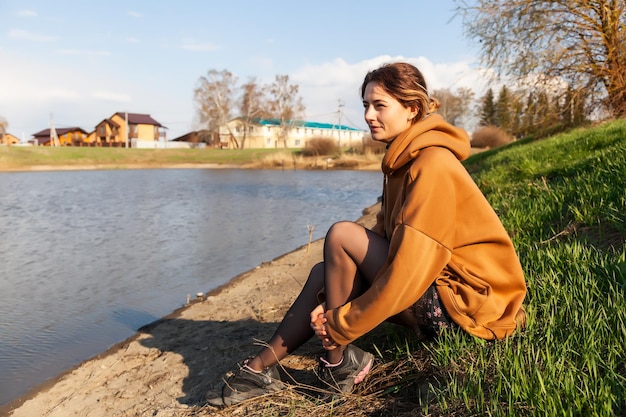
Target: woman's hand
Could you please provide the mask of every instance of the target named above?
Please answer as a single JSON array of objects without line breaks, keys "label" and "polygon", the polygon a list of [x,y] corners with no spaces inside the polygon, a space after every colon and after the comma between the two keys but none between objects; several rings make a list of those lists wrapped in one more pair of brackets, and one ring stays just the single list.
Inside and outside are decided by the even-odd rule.
[{"label": "woman's hand", "polygon": [[326,325],[327,321],[325,309],[325,303],[322,303],[315,308],[310,314],[310,324],[316,335],[322,342],[324,349],[328,350],[332,350],[339,346],[328,334],[326,329]]}]

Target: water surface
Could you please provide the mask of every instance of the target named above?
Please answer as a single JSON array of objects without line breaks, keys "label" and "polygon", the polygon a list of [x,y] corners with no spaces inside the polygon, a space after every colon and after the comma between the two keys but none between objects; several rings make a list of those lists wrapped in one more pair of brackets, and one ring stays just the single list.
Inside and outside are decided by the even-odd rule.
[{"label": "water surface", "polygon": [[169,313],[185,303],[188,295],[209,291],[241,273],[307,243],[309,225],[315,225],[314,239],[322,237],[331,224],[339,220],[354,220],[360,216],[362,209],[375,203],[381,187],[381,174],[373,172],[330,171],[183,170],[123,170],[119,171],[88,171],[0,173],[0,404],[4,404],[35,386],[132,335],[137,328]]}]

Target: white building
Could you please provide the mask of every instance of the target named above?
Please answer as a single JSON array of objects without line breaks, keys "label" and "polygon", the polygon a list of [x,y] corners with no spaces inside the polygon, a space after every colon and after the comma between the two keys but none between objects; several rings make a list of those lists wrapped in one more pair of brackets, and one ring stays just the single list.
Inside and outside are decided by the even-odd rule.
[{"label": "white building", "polygon": [[282,134],[283,130],[278,119],[264,119],[256,118],[247,123],[243,118],[239,117],[231,120],[219,129],[221,147],[234,148],[243,144],[243,148],[303,148],[308,140],[315,138],[335,138],[339,147],[346,147],[354,145],[361,145],[365,131],[343,125],[296,120],[287,122],[286,144],[283,143]]}]

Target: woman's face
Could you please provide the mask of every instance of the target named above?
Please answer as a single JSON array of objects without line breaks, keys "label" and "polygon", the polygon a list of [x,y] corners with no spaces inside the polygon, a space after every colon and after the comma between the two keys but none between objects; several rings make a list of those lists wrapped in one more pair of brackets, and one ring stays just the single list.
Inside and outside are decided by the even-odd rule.
[{"label": "woman's face", "polygon": [[376,82],[371,82],[366,85],[363,99],[364,113],[365,120],[368,125],[373,140],[388,142],[392,140],[398,135],[411,126],[411,122],[417,113],[415,109],[404,107],[401,103],[388,93]]}]

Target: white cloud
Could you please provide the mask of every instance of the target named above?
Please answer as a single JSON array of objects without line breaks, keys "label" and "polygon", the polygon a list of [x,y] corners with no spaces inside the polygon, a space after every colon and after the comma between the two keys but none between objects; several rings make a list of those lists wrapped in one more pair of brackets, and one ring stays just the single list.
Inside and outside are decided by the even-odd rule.
[{"label": "white cloud", "polygon": [[142,18],[143,16],[143,14],[139,12],[134,11],[130,10],[132,11],[128,11],[128,15],[132,17],[138,18]]},{"label": "white cloud", "polygon": [[127,39],[126,37],[126,41],[129,43],[140,43],[140,40],[137,38],[132,37],[128,37]]},{"label": "white cloud", "polygon": [[408,62],[419,68],[423,73],[428,85],[429,90],[447,88],[454,90],[459,87],[470,87],[480,95],[484,89],[484,81],[480,71],[472,68],[469,63],[464,61],[442,64],[435,64],[423,57],[412,58],[408,57],[382,55],[370,59],[352,63],[348,63],[342,59],[337,59],[317,65],[310,65],[293,72],[290,79],[300,87],[299,91],[306,107],[306,117],[316,121],[331,123],[336,123],[339,115],[338,110],[340,102],[345,105],[342,109],[342,123],[365,129],[365,124],[363,120],[362,107],[359,88],[366,73],[386,63],[400,61]]},{"label": "white cloud", "polygon": [[126,93],[121,93],[108,91],[104,91],[100,90],[101,91],[96,91],[91,95],[94,99],[111,102],[122,103],[127,103],[131,101],[131,96]]},{"label": "white cloud", "polygon": [[37,13],[35,11],[31,10],[23,9],[25,10],[19,10],[17,13],[18,16],[25,17],[33,17],[37,16]]},{"label": "white cloud", "polygon": [[37,42],[50,42],[59,39],[55,36],[51,36],[19,29],[11,29],[8,34],[9,38],[16,39],[27,40]]}]

